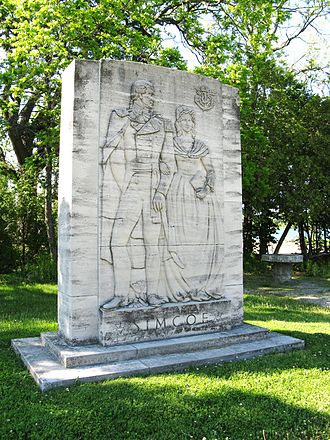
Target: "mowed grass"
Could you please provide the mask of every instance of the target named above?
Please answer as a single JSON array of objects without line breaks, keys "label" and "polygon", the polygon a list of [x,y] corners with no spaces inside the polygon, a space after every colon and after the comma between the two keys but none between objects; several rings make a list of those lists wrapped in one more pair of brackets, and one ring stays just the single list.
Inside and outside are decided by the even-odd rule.
[{"label": "mowed grass", "polygon": [[306,349],[284,354],[277,354],[243,362],[194,368],[182,372],[124,379],[74,386],[41,393],[30,375],[10,347],[11,339],[38,335],[42,331],[56,331],[56,285],[24,285],[11,278],[1,277],[0,282],[0,410],[0,439],[136,439],[147,440],[194,439],[198,440],[295,439],[330,440],[330,311],[316,306],[306,305],[289,298],[249,294],[245,298],[245,321],[303,339],[306,343]]}]

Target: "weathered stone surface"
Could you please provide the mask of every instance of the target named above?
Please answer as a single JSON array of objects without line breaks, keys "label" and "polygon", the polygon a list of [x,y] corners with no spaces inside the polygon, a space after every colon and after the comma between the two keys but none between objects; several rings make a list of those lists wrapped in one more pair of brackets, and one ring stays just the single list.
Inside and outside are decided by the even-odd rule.
[{"label": "weathered stone surface", "polygon": [[83,383],[108,379],[113,379],[118,377],[150,373],[150,369],[140,361],[127,361],[119,363],[115,363],[78,368],[66,368],[53,356],[49,350],[45,349],[41,342],[40,338],[28,338],[20,340],[12,340],[12,345],[15,351],[19,354],[23,361],[42,391],[46,391],[55,387],[61,387]]},{"label": "weathered stone surface", "polygon": [[[101,69],[100,127],[102,152],[101,236],[101,258],[111,264],[100,273],[101,284],[111,270],[113,291],[109,293],[105,306],[111,309],[124,306],[155,305],[185,301],[205,301],[223,297],[223,270],[222,266],[225,240],[223,229],[223,187],[222,94],[221,85],[215,80],[176,71],[129,63],[116,65],[104,63]],[[119,171],[126,168],[124,177]],[[141,98],[139,94],[143,88],[145,92]],[[141,120],[141,108],[144,116]]]},{"label": "weathered stone surface", "polygon": [[[241,214],[241,172],[239,122],[239,98],[236,90],[213,79],[184,72],[136,63],[113,61],[92,62],[76,61],[66,71],[63,77],[63,88],[59,206],[59,334],[73,344],[97,342],[108,344],[165,337],[191,331],[219,330],[242,321],[242,237]],[[182,325],[186,315],[176,318],[182,302],[210,310],[208,304],[213,304],[221,318],[203,323]],[[162,328],[136,332],[136,326],[124,320],[129,316],[141,324],[145,313]],[[165,315],[170,319],[170,310],[179,326],[169,324],[164,332],[162,321]],[[123,317],[125,330],[117,327]],[[226,303],[226,314],[221,310]],[[148,305],[157,309],[148,311]]]},{"label": "weathered stone surface", "polygon": [[231,302],[227,300],[218,300],[216,301],[181,303],[166,305],[159,307],[148,307],[136,309],[124,308],[113,310],[101,309],[102,318],[101,339],[102,344],[106,345],[110,345],[127,342],[128,338],[131,342],[147,340],[163,339],[168,337],[179,336],[190,334],[198,334],[203,332],[228,329],[242,321],[239,318],[234,321],[230,313]]},{"label": "weathered stone surface", "polygon": [[97,244],[98,228],[98,179],[99,169],[98,142],[99,98],[95,90],[99,76],[98,72],[99,62],[91,62],[85,63],[72,63],[63,74],[60,154],[58,235],[59,241],[58,253],[59,257],[58,265],[59,317],[59,332],[69,340],[86,342],[98,340],[98,284],[97,280],[98,266],[98,248]]},{"label": "weathered stone surface", "polygon": [[[52,388],[73,385],[81,383],[141,374],[155,373],[186,368],[192,365],[203,365],[215,363],[231,362],[255,357],[270,353],[286,351],[304,347],[304,342],[298,339],[274,333],[268,332],[264,329],[252,326],[241,326],[226,332],[198,335],[153,342],[147,342],[137,343],[130,347],[126,346],[112,347],[88,346],[71,348],[71,353],[64,342],[62,350],[58,344],[59,353],[56,358],[49,349],[45,348],[40,338],[17,339],[12,341],[13,348],[18,353],[40,387],[43,392]],[[102,352],[105,357],[118,354],[120,350],[131,351],[132,358],[127,360],[119,360],[103,364],[98,364],[101,360]],[[62,360],[67,356],[74,360],[75,368],[65,368],[58,359],[59,355]],[[91,360],[90,356],[95,356],[96,365],[87,366],[86,363]]]},{"label": "weathered stone surface", "polygon": [[289,263],[287,264],[298,263],[303,262],[303,255],[297,254],[263,254],[262,257],[262,261],[264,261],[272,263]]},{"label": "weathered stone surface", "polygon": [[68,368],[126,361],[160,355],[184,353],[203,350],[218,348],[247,341],[251,341],[263,339],[269,336],[269,332],[267,329],[246,324],[235,326],[229,331],[206,333],[195,335],[184,336],[151,341],[105,347],[98,344],[85,346],[74,346],[70,345],[55,333],[41,333],[41,342],[60,362],[64,366]]}]

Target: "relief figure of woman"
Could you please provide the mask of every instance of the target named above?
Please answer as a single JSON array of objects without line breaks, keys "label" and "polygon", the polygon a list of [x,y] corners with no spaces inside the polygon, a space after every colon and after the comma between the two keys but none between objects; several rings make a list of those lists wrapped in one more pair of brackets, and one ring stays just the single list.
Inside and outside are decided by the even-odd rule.
[{"label": "relief figure of woman", "polygon": [[222,217],[215,191],[215,172],[207,145],[201,140],[195,138],[195,113],[193,109],[183,105],[176,108],[176,135],[174,139],[174,151],[177,170],[174,175],[167,195],[166,204],[167,222],[165,234],[168,249],[167,258],[164,258],[164,274],[166,290],[169,302],[204,301],[221,298],[223,248]]}]

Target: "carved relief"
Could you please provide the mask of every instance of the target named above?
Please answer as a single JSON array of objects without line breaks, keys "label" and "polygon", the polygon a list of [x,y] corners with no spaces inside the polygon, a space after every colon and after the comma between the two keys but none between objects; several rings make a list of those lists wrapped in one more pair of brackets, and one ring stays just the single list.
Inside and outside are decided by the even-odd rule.
[{"label": "carved relief", "polygon": [[198,107],[204,111],[207,111],[212,109],[215,105],[215,97],[216,95],[214,91],[205,86],[201,86],[196,90],[196,94],[195,95],[194,100]]},{"label": "carved relief", "polygon": [[[102,250],[101,258],[112,264],[114,283],[114,296],[103,308],[156,306],[170,302],[208,301],[221,298],[221,267],[224,249],[220,246],[222,231],[222,221],[215,192],[215,172],[206,143],[196,137],[195,111],[191,108],[183,105],[176,107],[175,123],[176,137],[170,121],[153,112],[154,102],[154,86],[150,81],[138,80],[132,84],[129,108],[113,109],[110,115],[106,140],[103,149],[102,167],[104,171],[110,169],[120,191],[119,200],[108,241],[109,245]],[[138,268],[143,274],[143,279],[133,279],[132,272]],[[107,198],[107,193],[112,190],[103,186],[102,204]],[[215,103],[212,96],[212,104],[203,98],[202,102],[209,107]],[[114,160],[115,153],[122,152],[121,160]]]},{"label": "carved relief", "polygon": [[[111,166],[111,157],[115,150],[122,150],[124,162],[124,176],[121,182],[115,177],[117,183],[120,187],[120,198],[112,229],[110,241],[110,254],[108,258],[103,255],[103,259],[113,263],[114,281],[114,298],[102,307],[109,308],[128,306],[139,306],[149,304],[159,304],[163,301],[158,294],[158,288],[160,276],[160,253],[158,245],[161,228],[161,212],[165,207],[165,197],[170,181],[170,163],[173,159],[173,138],[171,126],[158,115],[153,113],[154,99],[154,87],[151,82],[144,80],[137,80],[132,84],[129,109],[116,109],[111,112],[106,140],[103,150],[102,167]],[[132,268],[131,250],[129,246],[130,239],[134,239],[134,232],[140,229],[145,255],[145,280],[146,290],[140,295],[142,282],[138,285],[131,286],[130,272]],[[107,196],[103,193],[103,200]]]},{"label": "carved relief", "polygon": [[[174,139],[174,150],[177,169],[174,176],[167,194],[166,208],[168,233],[168,249],[170,258],[164,258],[165,276],[165,289],[171,301],[204,301],[221,298],[221,267],[223,256],[223,249],[220,245],[222,232],[222,226],[218,203],[215,194],[215,171],[209,153],[207,145],[195,136],[195,114],[193,109],[183,105],[176,108],[176,135]],[[197,274],[202,272],[203,276]]]}]

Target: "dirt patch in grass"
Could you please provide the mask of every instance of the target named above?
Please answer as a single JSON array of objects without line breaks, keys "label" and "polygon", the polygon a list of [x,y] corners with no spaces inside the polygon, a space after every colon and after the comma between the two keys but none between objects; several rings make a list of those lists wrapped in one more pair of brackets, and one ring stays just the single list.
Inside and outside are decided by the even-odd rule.
[{"label": "dirt patch in grass", "polygon": [[297,300],[318,305],[323,307],[330,308],[330,279],[323,277],[315,278],[307,277],[300,273],[295,273],[291,281],[283,284],[276,283],[273,279],[271,275],[254,275],[246,274],[244,280],[244,292],[250,294],[255,294],[289,296]]}]

